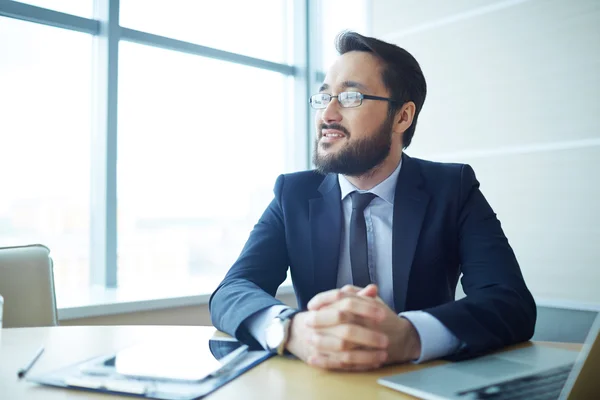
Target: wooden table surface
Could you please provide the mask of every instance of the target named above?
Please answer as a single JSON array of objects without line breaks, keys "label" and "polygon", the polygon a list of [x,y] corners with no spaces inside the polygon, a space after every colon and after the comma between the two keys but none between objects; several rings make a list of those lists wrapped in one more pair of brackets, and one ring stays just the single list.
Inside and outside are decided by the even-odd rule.
[{"label": "wooden table surface", "polygon": [[[147,326],[71,326],[65,327],[2,329],[0,339],[0,400],[29,400],[122,399],[131,399],[132,397],[108,395],[58,388],[46,387],[17,379],[17,370],[26,365],[41,345],[45,345],[45,351],[31,371],[32,375],[49,371],[97,356],[107,354],[145,340],[207,340],[217,333],[213,327]],[[255,399],[259,400],[282,399],[384,399],[397,400],[414,398],[376,384],[379,377],[415,370],[441,364],[441,360],[418,365],[408,364],[386,367],[369,373],[348,373],[323,371],[306,365],[300,361],[278,357],[274,357],[252,369],[207,397],[210,400],[235,399]],[[527,345],[555,346],[580,350],[579,344],[529,343]]]}]

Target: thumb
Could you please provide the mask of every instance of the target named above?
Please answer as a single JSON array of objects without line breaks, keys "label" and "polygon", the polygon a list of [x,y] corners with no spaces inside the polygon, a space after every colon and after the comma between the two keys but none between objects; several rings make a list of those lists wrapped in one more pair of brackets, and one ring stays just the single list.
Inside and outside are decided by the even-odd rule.
[{"label": "thumb", "polygon": [[377,285],[373,284],[369,284],[369,285],[357,292],[358,296],[359,295],[376,298],[378,295],[378,289]]},{"label": "thumb", "polygon": [[361,290],[364,290],[364,288],[362,288],[348,284],[348,285],[343,286],[340,290],[344,293],[353,294],[357,295]]}]

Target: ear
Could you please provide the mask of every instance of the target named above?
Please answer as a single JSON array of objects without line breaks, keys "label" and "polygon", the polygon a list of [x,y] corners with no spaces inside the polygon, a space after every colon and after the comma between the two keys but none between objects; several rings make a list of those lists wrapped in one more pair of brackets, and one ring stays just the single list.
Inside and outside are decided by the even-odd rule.
[{"label": "ear", "polygon": [[410,101],[403,104],[401,108],[397,111],[394,119],[394,123],[393,132],[400,134],[404,133],[411,125],[413,121],[415,115],[416,109],[414,102]]}]

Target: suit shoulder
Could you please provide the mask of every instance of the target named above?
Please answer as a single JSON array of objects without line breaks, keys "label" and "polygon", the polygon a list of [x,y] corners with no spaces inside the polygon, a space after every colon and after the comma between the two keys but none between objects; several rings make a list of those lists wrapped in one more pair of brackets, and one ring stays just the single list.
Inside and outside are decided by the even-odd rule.
[{"label": "suit shoulder", "polygon": [[475,180],[475,176],[473,170],[468,164],[460,163],[453,163],[439,162],[413,158],[420,167],[421,173],[428,186],[441,188],[446,187],[460,187],[464,178]]},{"label": "suit shoulder", "polygon": [[302,193],[305,195],[314,191],[317,191],[325,176],[313,170],[305,170],[307,171],[302,171],[280,175],[276,184],[276,190],[283,190],[286,194],[291,193]]},{"label": "suit shoulder", "polygon": [[426,175],[432,175],[439,176],[440,174],[445,177],[454,176],[460,176],[461,172],[467,165],[463,163],[454,163],[440,162],[415,158],[411,158],[415,161],[420,165],[422,173]]}]

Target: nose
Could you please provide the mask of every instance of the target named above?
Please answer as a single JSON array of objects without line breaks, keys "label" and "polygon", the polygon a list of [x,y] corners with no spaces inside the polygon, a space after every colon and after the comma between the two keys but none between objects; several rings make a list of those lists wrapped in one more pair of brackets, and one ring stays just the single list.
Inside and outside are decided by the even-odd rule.
[{"label": "nose", "polygon": [[327,124],[335,122],[338,123],[342,120],[342,116],[340,112],[340,105],[337,98],[332,98],[326,107],[326,108],[321,111],[321,120]]}]

